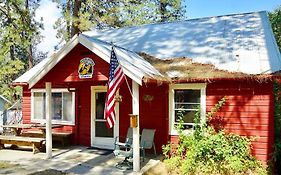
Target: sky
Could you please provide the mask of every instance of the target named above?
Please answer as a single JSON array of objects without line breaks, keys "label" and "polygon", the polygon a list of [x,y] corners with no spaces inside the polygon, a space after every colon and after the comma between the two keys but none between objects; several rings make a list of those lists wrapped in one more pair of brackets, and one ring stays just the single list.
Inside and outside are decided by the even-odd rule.
[{"label": "sky", "polygon": [[281,0],[187,0],[186,6],[187,14],[188,18],[197,18],[204,17],[217,16],[229,14],[233,14],[249,12],[260,11],[272,11],[281,5]]},{"label": "sky", "polygon": [[[233,14],[250,12],[259,11],[272,11],[281,5],[281,0],[186,0],[186,8],[187,14],[186,14],[189,19],[196,18]],[[59,10],[56,8],[56,4],[49,0],[42,0],[41,5],[37,11],[36,15],[38,18],[43,17],[43,21],[45,30],[42,31],[42,34],[44,37],[43,41],[39,45],[39,50],[50,53],[54,50],[54,46],[60,41],[55,37],[57,32],[53,28],[55,21],[59,18],[60,14]]]}]

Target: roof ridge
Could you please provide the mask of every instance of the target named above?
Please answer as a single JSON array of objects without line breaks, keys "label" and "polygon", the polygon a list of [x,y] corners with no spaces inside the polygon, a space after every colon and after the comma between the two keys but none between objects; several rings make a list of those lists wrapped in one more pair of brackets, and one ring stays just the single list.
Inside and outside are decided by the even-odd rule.
[{"label": "roof ridge", "polygon": [[221,15],[212,16],[202,17],[194,18],[186,20],[184,21],[190,21],[202,19],[217,18],[225,17],[230,16],[245,15],[253,14],[258,13],[256,14],[261,13],[267,13],[267,11],[265,10],[261,10],[263,11],[258,11],[246,12],[236,13]]},{"label": "roof ridge", "polygon": [[[245,12],[237,13],[222,15],[213,16],[205,17],[201,17],[188,19],[172,21],[164,22],[159,22],[144,24],[140,25],[128,26],[117,28],[108,28],[103,30],[93,29],[95,30],[84,31],[87,32],[93,32],[95,31],[99,33],[101,32],[112,31],[127,29],[132,28],[139,28],[152,25],[162,25],[166,24],[186,22],[198,20],[201,20],[213,18],[218,18],[230,16],[245,15],[259,13],[267,13],[266,9],[261,11]],[[84,33],[83,31],[82,33]]]}]

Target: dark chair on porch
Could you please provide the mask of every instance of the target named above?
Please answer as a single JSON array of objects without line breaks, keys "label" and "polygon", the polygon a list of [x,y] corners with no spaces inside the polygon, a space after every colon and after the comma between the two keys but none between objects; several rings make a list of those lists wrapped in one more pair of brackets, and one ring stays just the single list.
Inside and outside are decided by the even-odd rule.
[{"label": "dark chair on porch", "polygon": [[155,131],[157,130],[153,129],[143,129],[142,131],[140,143],[140,147],[143,159],[144,162],[145,154],[145,150],[148,149],[152,149],[153,147],[155,157],[156,155],[156,151],[154,141]]},{"label": "dark chair on porch", "polygon": [[[133,164],[129,159],[133,157],[132,137],[132,128],[129,128],[128,130],[126,139],[124,143],[118,141],[118,138],[116,138],[115,147],[114,151],[113,151],[115,156],[120,156],[125,157],[125,160],[117,164],[116,167],[120,169],[131,169],[133,168]],[[156,151],[154,141],[155,131],[157,130],[153,129],[143,129],[142,131],[140,143],[140,147],[143,159],[144,162],[145,156],[145,150],[147,149],[151,149],[153,148],[155,156],[156,156]]]},{"label": "dark chair on porch", "polygon": [[132,130],[132,128],[128,128],[126,138],[123,138],[124,143],[123,141],[122,143],[122,137],[119,136],[115,138],[115,147],[113,152],[115,156],[120,156],[125,157],[125,160],[121,162],[119,162],[116,166],[117,168],[122,169],[128,170],[133,168],[133,164],[128,159],[132,158],[133,156],[132,139],[133,135]]},{"label": "dark chair on porch", "polygon": [[126,148],[126,150],[115,149],[114,152],[113,150],[115,156],[120,157],[125,157],[125,159],[121,162],[117,163],[116,167],[120,169],[128,170],[133,169],[133,164],[129,159],[133,158],[133,149],[131,146],[130,148]]},{"label": "dark chair on porch", "polygon": [[131,147],[133,138],[133,134],[131,126],[130,128],[128,128],[126,137],[124,138],[123,136],[123,138],[119,136],[118,135],[115,139],[115,143],[114,150],[121,149],[119,150],[126,149],[126,150]]}]

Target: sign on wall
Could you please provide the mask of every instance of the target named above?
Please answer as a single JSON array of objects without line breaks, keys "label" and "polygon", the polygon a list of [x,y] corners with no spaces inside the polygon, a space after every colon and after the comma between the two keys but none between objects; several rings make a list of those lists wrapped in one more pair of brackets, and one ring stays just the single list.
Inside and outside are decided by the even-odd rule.
[{"label": "sign on wall", "polygon": [[95,65],[94,61],[90,58],[86,58],[88,57],[81,59],[80,62],[78,70],[79,78],[83,79],[88,78],[92,78],[93,73],[94,69],[94,65]]}]

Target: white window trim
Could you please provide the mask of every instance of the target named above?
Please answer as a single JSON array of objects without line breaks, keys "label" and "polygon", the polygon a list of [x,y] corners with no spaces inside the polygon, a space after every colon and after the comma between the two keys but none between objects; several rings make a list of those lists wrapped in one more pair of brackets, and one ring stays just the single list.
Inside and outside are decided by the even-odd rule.
[{"label": "white window trim", "polygon": [[[31,89],[31,122],[38,123],[44,123],[46,122],[45,119],[34,119],[34,92],[45,92],[46,94],[46,90],[44,89]],[[73,121],[66,121],[56,120],[52,120],[52,123],[55,124],[71,125],[75,125],[75,92],[72,92],[72,106],[74,118]],[[60,89],[56,88],[58,89],[51,89],[52,94],[54,92],[62,92],[60,93],[66,92],[70,92],[67,89],[63,88],[64,89]]]},{"label": "white window trim", "polygon": [[200,96],[200,101],[201,107],[200,105],[201,116],[201,120],[202,122],[206,120],[206,88],[207,84],[205,83],[191,83],[189,84],[173,84],[169,85],[169,134],[172,135],[178,135],[178,133],[175,129],[174,126],[175,122],[174,121],[175,117],[174,108],[175,104],[174,101],[174,94],[175,90],[181,89],[188,90],[192,90],[192,89],[196,90],[200,90],[201,98]]}]

